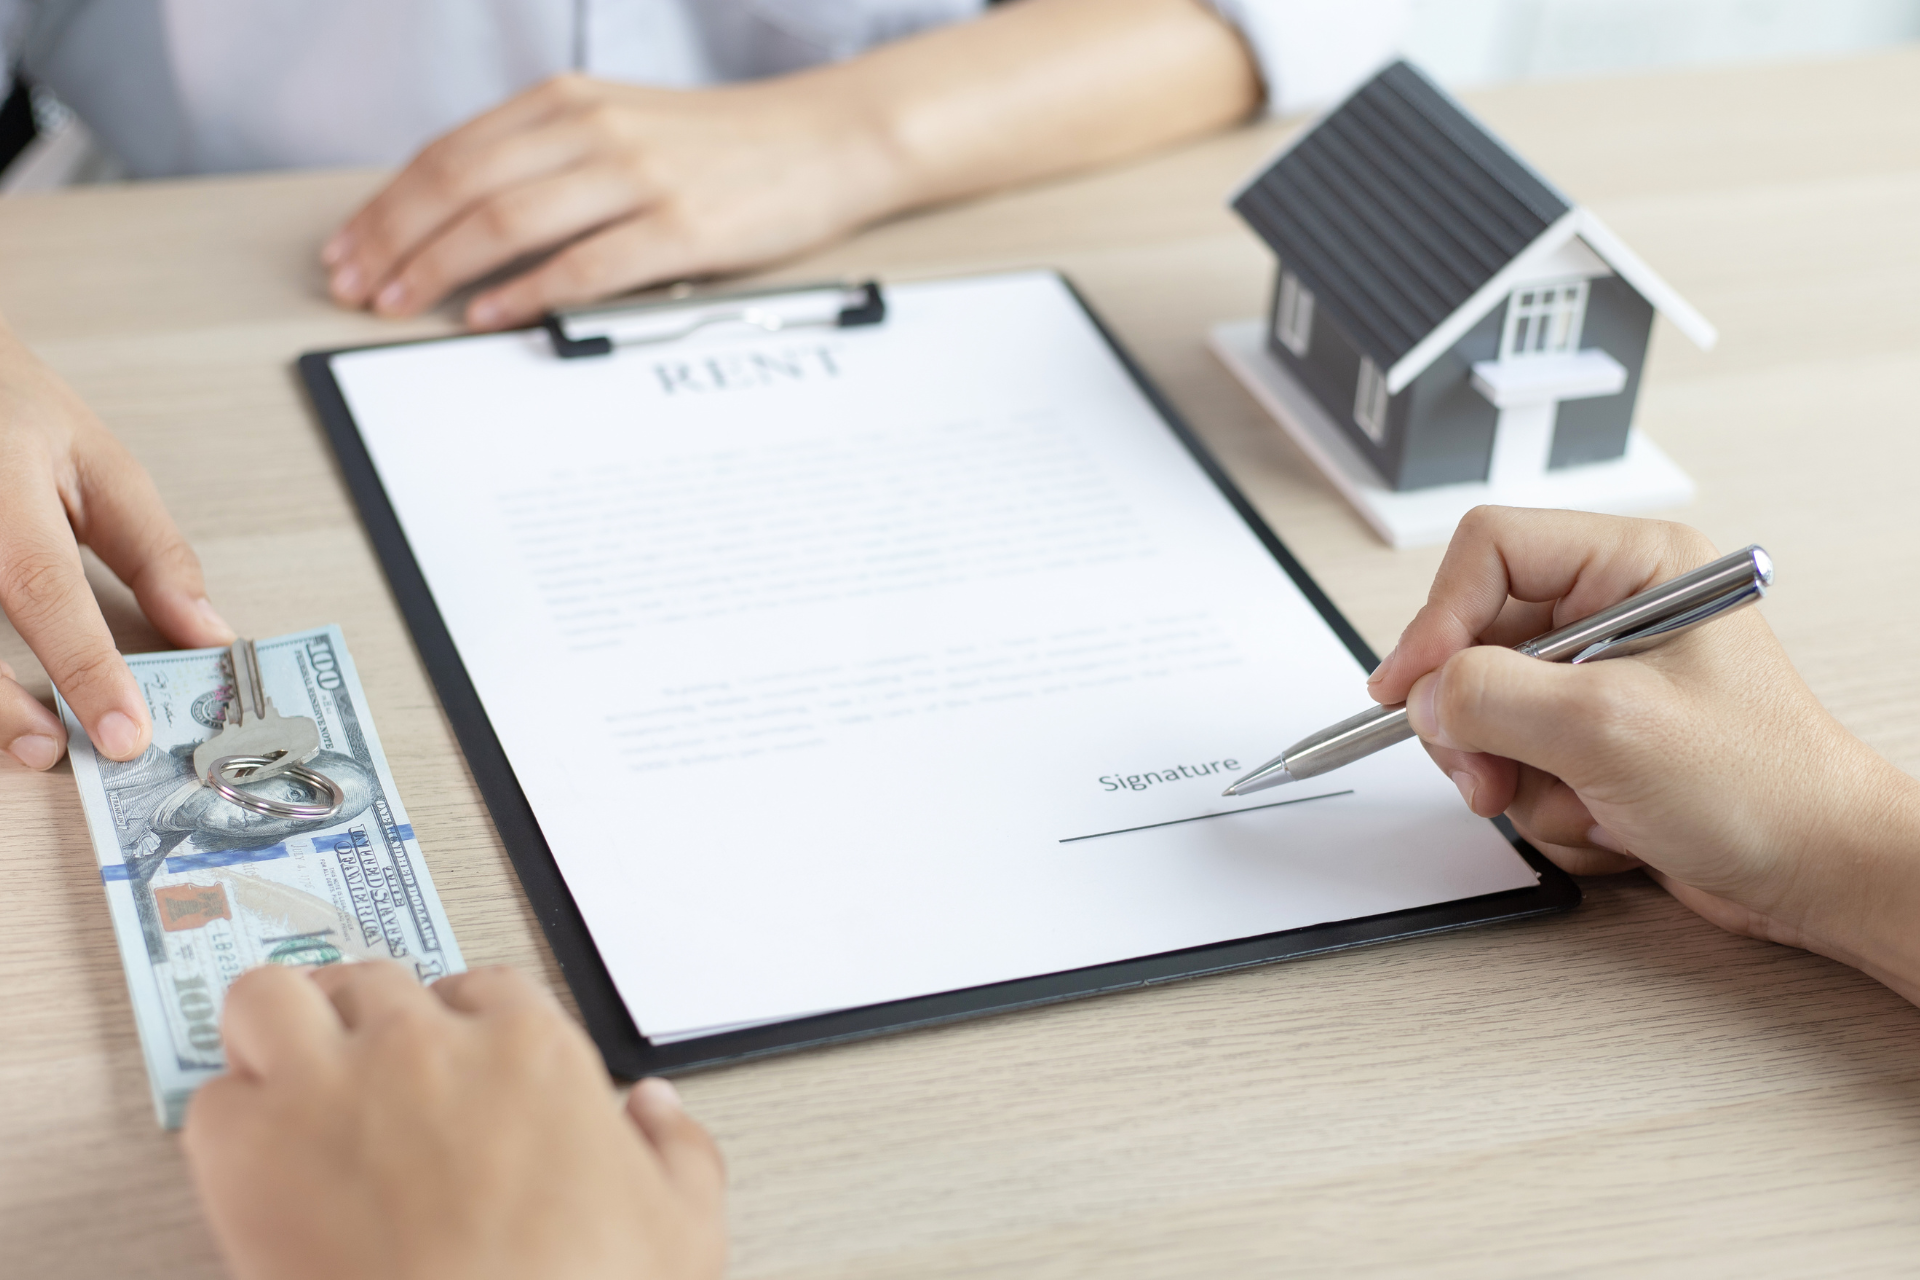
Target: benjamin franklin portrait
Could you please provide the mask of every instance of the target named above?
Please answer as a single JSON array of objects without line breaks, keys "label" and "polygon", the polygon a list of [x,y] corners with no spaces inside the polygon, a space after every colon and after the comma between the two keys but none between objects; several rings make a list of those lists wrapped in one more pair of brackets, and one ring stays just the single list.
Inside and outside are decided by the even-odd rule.
[{"label": "benjamin franklin portrait", "polygon": [[[371,771],[349,756],[323,750],[305,766],[331,778],[345,794],[339,813],[325,819],[285,819],[252,812],[230,802],[195,778],[191,760],[194,744],[184,744],[166,752],[155,745],[130,763],[101,762],[101,773],[121,846],[130,857],[176,852],[185,843],[201,853],[266,848],[292,837],[347,822],[363,813],[371,804],[375,783]],[[246,790],[266,798],[305,803],[322,802],[327,798],[284,774],[245,786]]]}]

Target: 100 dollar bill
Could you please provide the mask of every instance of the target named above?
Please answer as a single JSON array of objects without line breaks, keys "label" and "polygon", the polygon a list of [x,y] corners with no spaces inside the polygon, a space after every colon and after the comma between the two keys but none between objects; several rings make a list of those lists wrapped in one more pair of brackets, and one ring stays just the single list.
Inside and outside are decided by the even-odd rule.
[{"label": "100 dollar bill", "polygon": [[[194,1089],[226,1068],[219,1023],[226,990],[241,973],[263,964],[315,965],[386,957],[410,967],[424,984],[464,965],[378,741],[352,661],[337,626],[257,642],[263,689],[283,716],[310,715],[318,724],[322,750],[308,765],[340,785],[346,798],[336,816],[323,821],[271,818],[226,801],[193,775],[192,749],[219,730],[234,690],[224,648],[128,657],[155,724],[154,743],[140,758],[122,763],[100,758],[63,700],[72,761],[125,970],[159,1120],[176,1129]],[[248,788],[280,800],[324,801],[284,774]]]}]

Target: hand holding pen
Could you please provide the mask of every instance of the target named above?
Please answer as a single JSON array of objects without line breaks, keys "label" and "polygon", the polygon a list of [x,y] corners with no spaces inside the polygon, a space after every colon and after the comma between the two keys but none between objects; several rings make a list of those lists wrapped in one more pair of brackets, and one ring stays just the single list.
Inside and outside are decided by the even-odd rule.
[{"label": "hand holding pen", "polygon": [[1368,685],[1381,704],[1406,703],[1410,726],[1478,815],[1508,814],[1524,838],[1576,875],[1644,868],[1686,905],[1731,931],[1803,946],[1860,966],[1913,999],[1920,999],[1920,937],[1907,914],[1920,898],[1920,786],[1850,734],[1817,702],[1756,609],[1745,609],[1624,660],[1572,664],[1529,657],[1510,647],[1680,576],[1715,557],[1702,535],[1681,525],[1572,513],[1483,508],[1464,520],[1443,561],[1429,599]]},{"label": "hand holding pen", "polygon": [[[1773,563],[1762,548],[1754,544],[1635,594],[1604,609],[1513,646],[1515,652],[1544,661],[1577,664],[1643,653],[1698,627],[1759,601],[1773,582]],[[1222,794],[1237,796],[1325,774],[1415,736],[1405,704],[1380,705],[1310,735],[1257,769],[1237,779]]]}]

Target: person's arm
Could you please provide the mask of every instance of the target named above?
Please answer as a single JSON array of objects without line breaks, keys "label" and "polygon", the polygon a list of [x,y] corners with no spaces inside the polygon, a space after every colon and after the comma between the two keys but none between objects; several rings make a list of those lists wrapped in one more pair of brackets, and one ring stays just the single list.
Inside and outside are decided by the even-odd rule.
[{"label": "person's arm", "polygon": [[[167,512],[148,474],[65,383],[0,323],[0,606],[84,724],[95,746],[110,759],[131,760],[151,742],[152,721],[143,696],[118,650],[86,579],[79,547],[87,544],[133,592],[142,610],[166,638],[186,648],[231,643],[234,634],[211,608],[197,558]],[[22,686],[6,663],[0,663],[0,747],[29,769],[49,769],[66,750],[66,733],[59,718]]]},{"label": "person's arm", "polygon": [[527,257],[565,245],[545,262],[471,299],[465,319],[481,329],[524,323],[548,309],[653,284],[753,266],[796,253],[892,213],[1105,162],[1216,128],[1248,115],[1262,100],[1259,73],[1236,31],[1198,0],[1018,0],[975,20],[888,44],[848,61],[766,81],[692,91],[647,89],[568,75],[528,92],[432,143],[330,240],[323,251],[335,299],[390,315],[411,315],[440,302],[449,292]]},{"label": "person's arm", "polygon": [[1849,733],[1815,700],[1757,610],[1744,611],[1640,655],[1576,666],[1542,663],[1506,647],[1590,614],[1715,558],[1705,537],[1681,525],[1573,513],[1481,508],[1464,519],[1443,560],[1429,600],[1371,679],[1368,691],[1384,705],[1405,701],[1414,728],[1475,813],[1508,813],[1521,833],[1561,866],[1583,875],[1644,867],[1681,902],[1730,931],[1806,948],[1856,966],[1920,1004],[1920,785]]},{"label": "person's arm", "polygon": [[381,960],[304,972],[267,966],[241,976],[228,992],[222,1024],[230,1071],[202,1086],[189,1107],[182,1136],[190,1170],[215,1237],[236,1280],[490,1280],[717,1280],[724,1268],[724,1169],[718,1149],[664,1080],[643,1081],[620,1103],[591,1044],[546,992],[512,969],[481,969],[442,979],[426,990],[401,966]]}]

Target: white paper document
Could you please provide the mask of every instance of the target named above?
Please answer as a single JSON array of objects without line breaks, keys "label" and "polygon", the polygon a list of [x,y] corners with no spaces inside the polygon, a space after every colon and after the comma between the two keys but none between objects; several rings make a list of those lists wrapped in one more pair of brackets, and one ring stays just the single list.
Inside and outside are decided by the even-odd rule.
[{"label": "white paper document", "polygon": [[1035,273],[891,287],[883,325],[770,334],[716,327],[689,341],[564,362],[533,332],[336,356],[333,369],[471,679],[616,985],[641,1031],[656,1041],[1026,977],[1537,885],[1536,874],[1410,742],[1324,778],[1228,801],[1221,788],[1292,741],[1366,707],[1363,669],[1157,413],[1058,277]]}]

